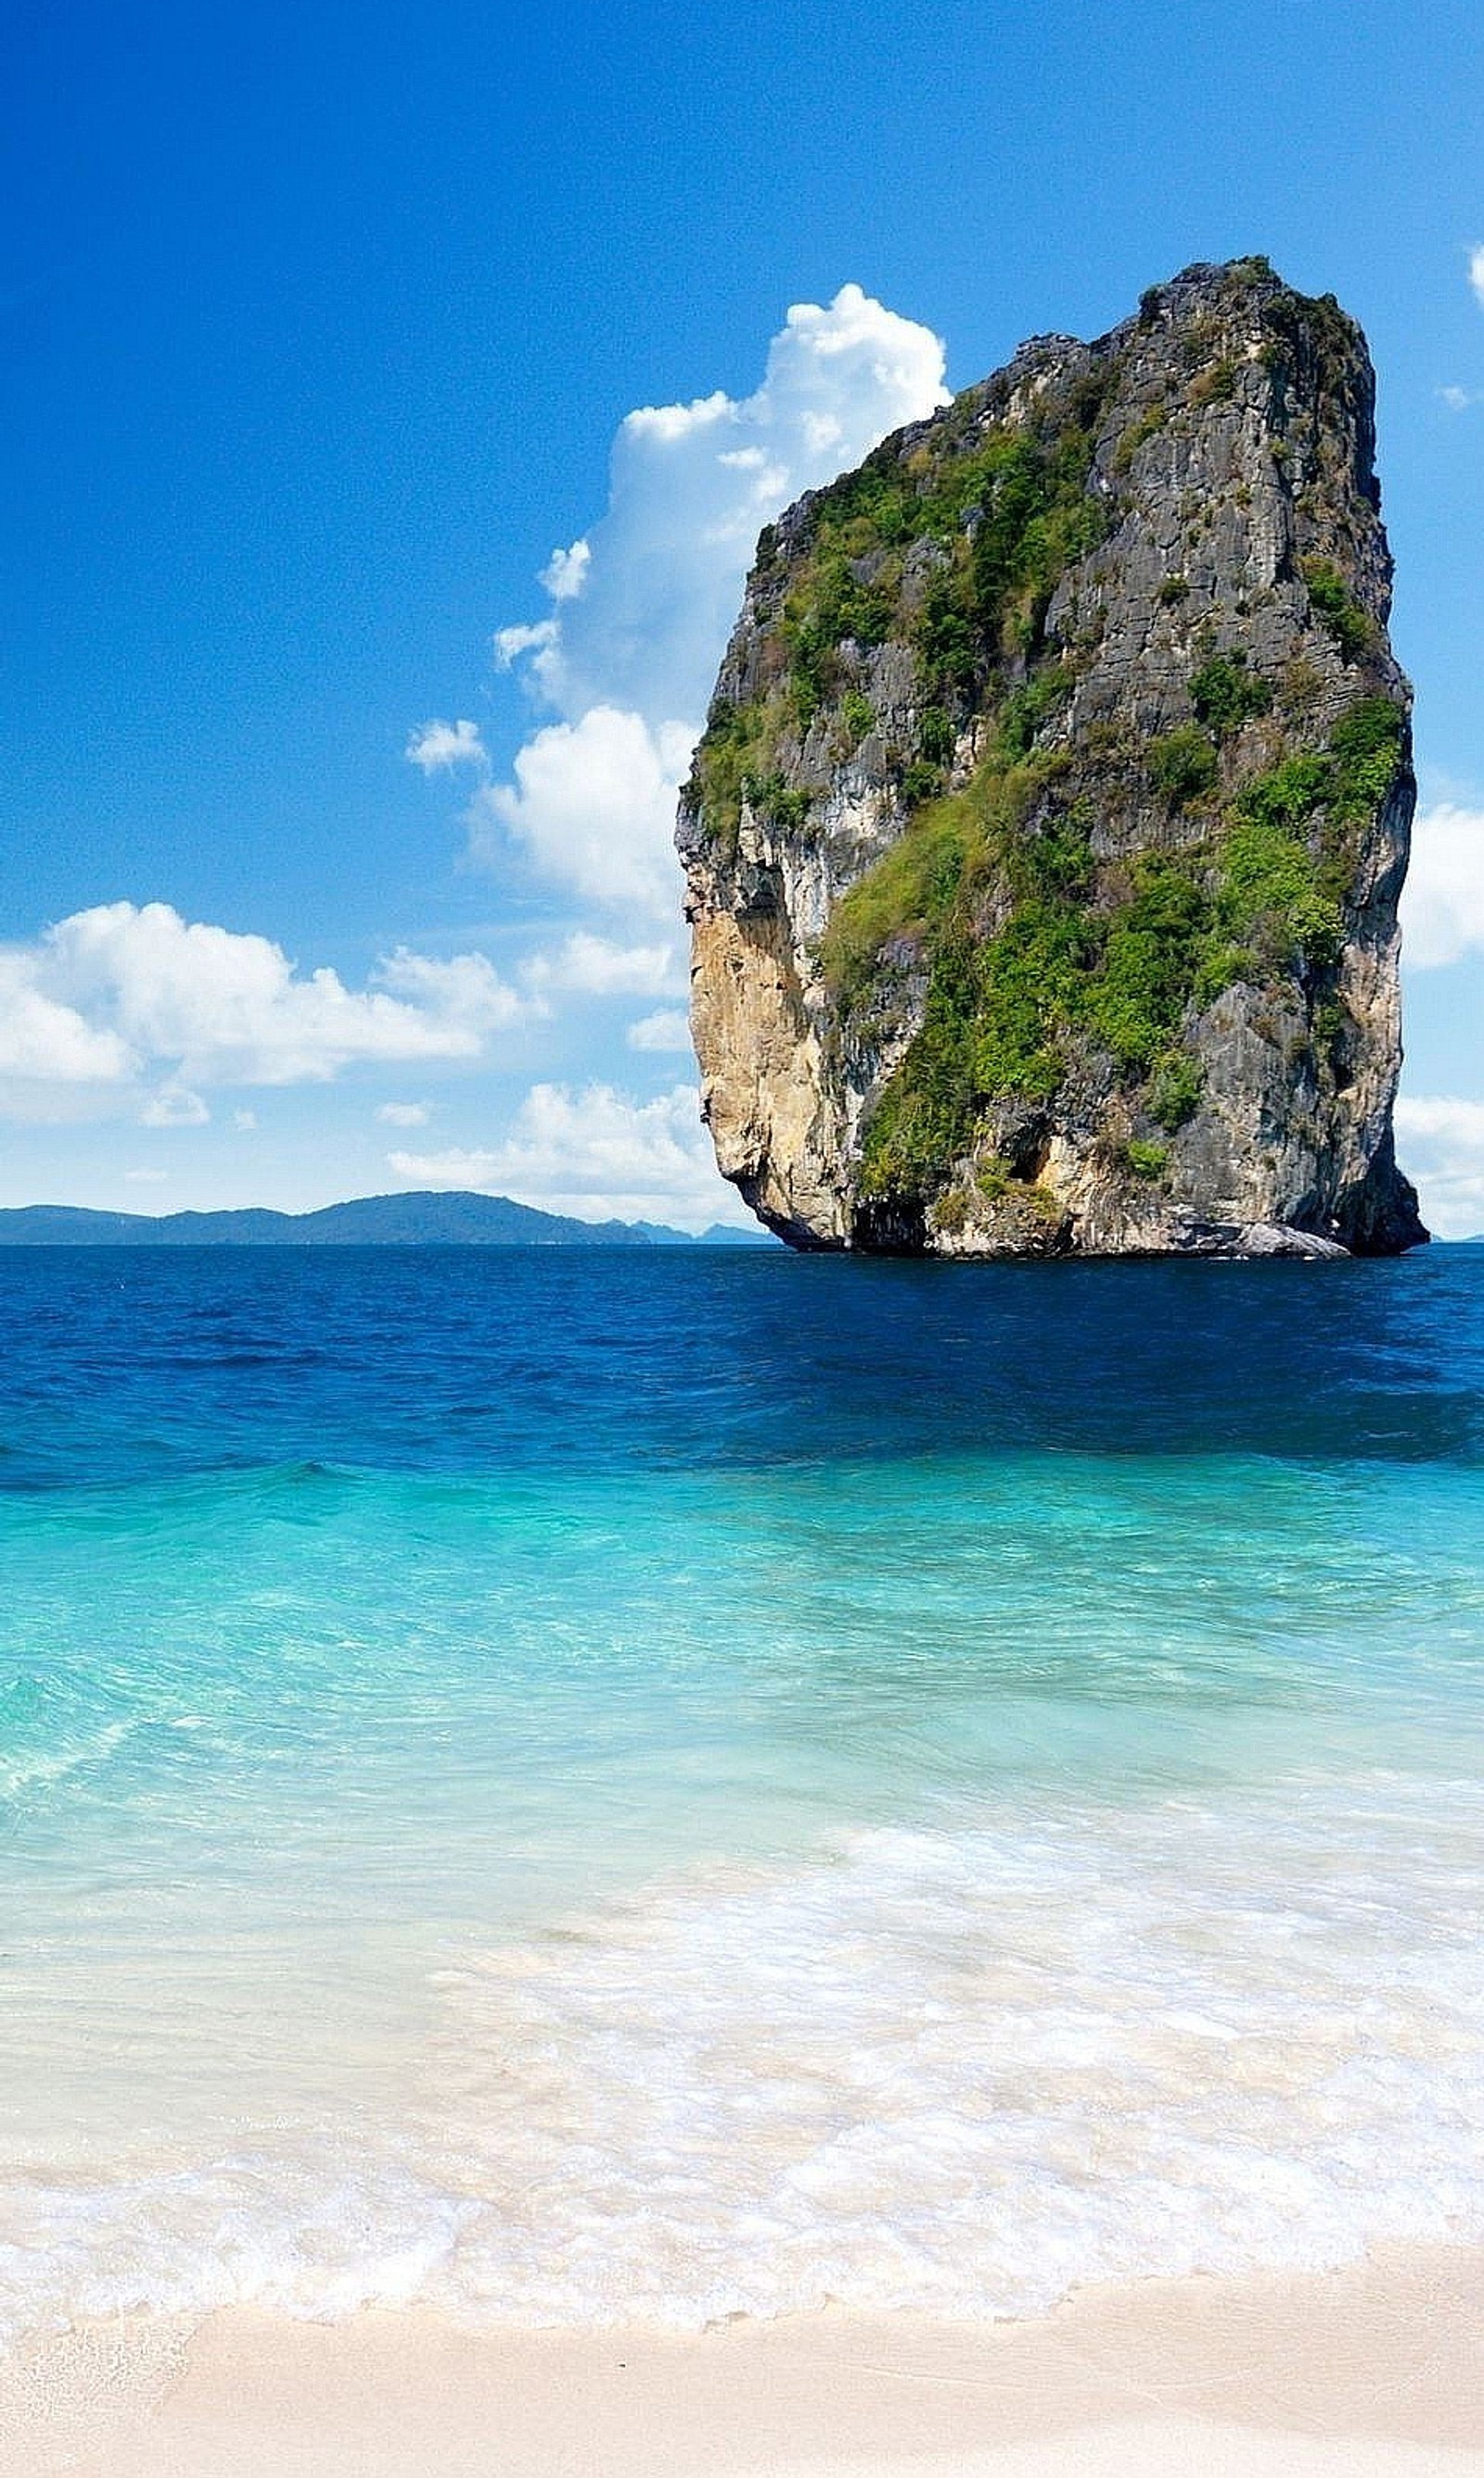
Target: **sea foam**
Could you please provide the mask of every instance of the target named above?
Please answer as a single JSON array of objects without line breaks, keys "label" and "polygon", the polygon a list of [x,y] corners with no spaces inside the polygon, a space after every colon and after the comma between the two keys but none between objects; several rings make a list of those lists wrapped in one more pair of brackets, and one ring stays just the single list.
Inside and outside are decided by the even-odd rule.
[{"label": "sea foam", "polygon": [[1473,1927],[1484,1900],[1484,1796],[1473,1783],[1419,1784],[1384,1778],[1286,1783],[1280,1797],[1003,1815],[970,1828],[847,1834],[805,1865],[694,1870],[436,1972],[431,2032],[415,2072],[368,2121],[284,2124],[250,2146],[163,2160],[103,2183],[12,2181],[6,2191],[0,2294],[11,2329],[81,2312],[191,2311],[245,2300],[321,2316],[418,2298],[480,2319],[527,2324],[649,2320],[682,2326],[845,2303],[971,2315],[1023,2314],[1094,2279],[1343,2263],[1379,2240],[1484,2238],[1484,1985]]}]

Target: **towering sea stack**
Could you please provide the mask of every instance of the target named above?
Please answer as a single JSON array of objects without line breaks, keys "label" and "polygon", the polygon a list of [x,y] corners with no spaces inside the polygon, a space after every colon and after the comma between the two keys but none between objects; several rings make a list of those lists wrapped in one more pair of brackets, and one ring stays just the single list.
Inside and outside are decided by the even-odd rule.
[{"label": "towering sea stack", "polygon": [[1300,297],[1255,259],[1194,267],[1144,296],[1137,316],[1093,344],[1048,336],[765,531],[680,812],[692,942],[692,1020],[718,1163],[764,1220],[796,1245],[966,1255],[1193,1252],[1396,1252],[1426,1237],[1393,1153],[1392,1110],[1399,1062],[1396,911],[1414,802],[1406,684],[1387,643],[1391,569],[1373,469],[1373,375],[1362,333],[1330,297]]}]

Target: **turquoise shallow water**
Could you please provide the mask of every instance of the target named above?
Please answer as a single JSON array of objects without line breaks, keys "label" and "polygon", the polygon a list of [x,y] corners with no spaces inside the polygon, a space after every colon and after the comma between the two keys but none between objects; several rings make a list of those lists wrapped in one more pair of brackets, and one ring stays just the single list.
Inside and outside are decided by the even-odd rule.
[{"label": "turquoise shallow water", "polygon": [[82,2311],[255,2298],[315,2314],[413,2295],[494,2319],[586,2321],[640,2311],[679,2323],[844,2300],[974,2312],[1029,2311],[1089,2276],[1346,2258],[1378,2238],[1484,2235],[1484,1252],[1441,1251],[1395,1265],[941,1269],[689,1252],[6,1252],[0,1391],[0,2313],[11,2329]]}]

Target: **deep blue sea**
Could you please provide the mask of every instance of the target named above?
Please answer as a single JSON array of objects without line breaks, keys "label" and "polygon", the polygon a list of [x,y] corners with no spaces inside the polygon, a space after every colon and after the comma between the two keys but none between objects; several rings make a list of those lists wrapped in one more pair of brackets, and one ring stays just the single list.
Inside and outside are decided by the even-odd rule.
[{"label": "deep blue sea", "polygon": [[1433,1249],[1397,1263],[943,1267],[715,1251],[182,1250],[0,1252],[0,2332],[121,2308],[254,2300],[314,2314],[414,2298],[505,2322],[702,2321],[843,2301],[971,2314],[1030,2313],[1091,2278],[1346,2260],[1378,2240],[1484,2235],[1484,1251]]}]

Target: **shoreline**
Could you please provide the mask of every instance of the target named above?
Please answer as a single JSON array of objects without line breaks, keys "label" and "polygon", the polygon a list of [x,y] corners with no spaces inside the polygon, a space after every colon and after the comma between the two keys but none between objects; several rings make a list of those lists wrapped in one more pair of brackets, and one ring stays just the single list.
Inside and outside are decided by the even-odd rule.
[{"label": "shoreline", "polygon": [[1084,2289],[1042,2319],[978,2324],[836,2311],[676,2336],[646,2326],[598,2331],[480,2329],[427,2311],[365,2309],[338,2324],[302,2322],[249,2307],[222,2310],[193,2328],[175,2317],[117,2317],[24,2347],[0,2365],[0,2478],[1445,2478],[1484,2467],[1484,2248],[1387,2248],[1357,2266],[1327,2273],[1159,2280]]}]

